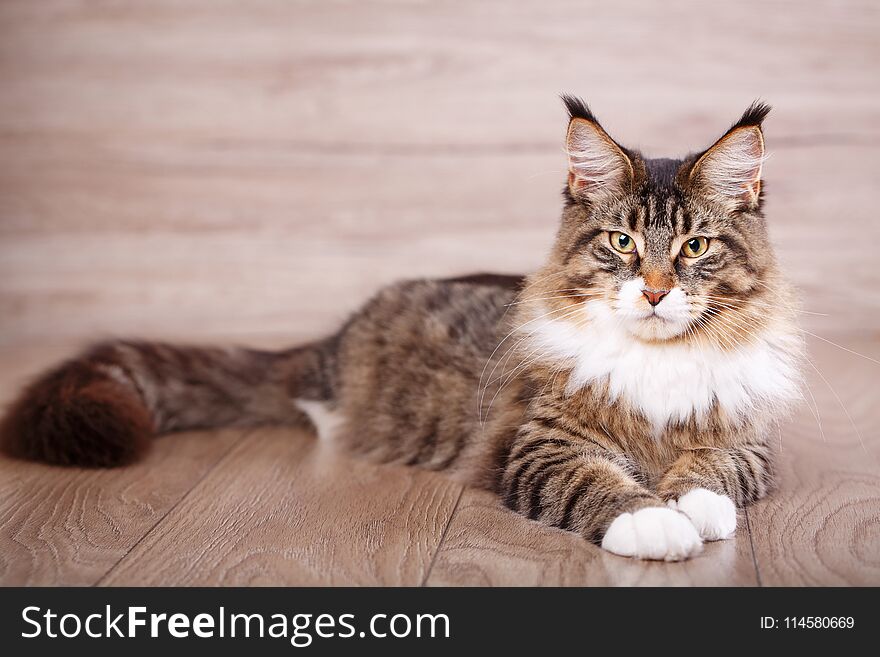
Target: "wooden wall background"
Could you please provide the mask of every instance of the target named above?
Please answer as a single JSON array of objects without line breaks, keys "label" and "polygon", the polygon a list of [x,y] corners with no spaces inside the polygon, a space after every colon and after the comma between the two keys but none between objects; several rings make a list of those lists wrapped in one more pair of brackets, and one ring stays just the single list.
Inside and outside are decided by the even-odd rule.
[{"label": "wooden wall background", "polygon": [[[650,154],[678,154],[708,145],[757,96],[776,107],[766,124],[768,212],[777,250],[804,296],[806,331],[880,361],[877,192],[880,179],[880,5],[873,2],[597,2],[403,1],[146,1],[4,0],[0,5],[0,392],[5,400],[35,371],[92,338],[119,335],[271,345],[300,341],[329,331],[380,285],[399,278],[487,270],[526,271],[542,261],[555,231],[564,172],[562,91],[584,95],[613,136]],[[752,583],[855,584],[880,582],[880,485],[877,386],[880,365],[810,337],[818,374],[811,379],[824,431],[805,407],[783,438],[787,463],[780,494],[742,518],[738,541],[714,546],[689,566],[634,565],[505,513],[493,500],[419,472],[377,470],[315,447],[308,436],[282,432],[185,436],[176,442],[160,441],[147,464],[115,473],[71,472],[0,460],[0,581],[8,583]],[[363,498],[371,499],[375,523],[363,518]]]}]

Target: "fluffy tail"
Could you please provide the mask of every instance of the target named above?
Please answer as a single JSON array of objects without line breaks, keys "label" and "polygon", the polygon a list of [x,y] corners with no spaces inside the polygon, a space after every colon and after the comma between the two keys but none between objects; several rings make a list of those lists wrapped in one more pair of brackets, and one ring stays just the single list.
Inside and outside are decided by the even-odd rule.
[{"label": "fluffy tail", "polygon": [[12,456],[55,464],[110,467],[133,462],[149,448],[153,435],[183,430],[270,424],[298,424],[304,421],[293,399],[329,400],[333,398],[335,349],[333,339],[281,352],[270,352],[247,349],[191,348],[152,343],[122,341],[101,344],[36,379],[11,406],[0,426],[0,446]]}]

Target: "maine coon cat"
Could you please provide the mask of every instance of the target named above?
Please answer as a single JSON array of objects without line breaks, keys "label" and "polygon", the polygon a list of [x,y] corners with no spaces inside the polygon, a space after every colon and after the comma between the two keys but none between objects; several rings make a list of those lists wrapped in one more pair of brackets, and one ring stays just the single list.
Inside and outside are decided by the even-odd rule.
[{"label": "maine coon cat", "polygon": [[773,482],[773,440],[778,422],[798,396],[802,343],[794,323],[793,293],[781,277],[762,213],[763,120],[770,108],[756,103],[708,150],[679,159],[650,159],[613,141],[582,100],[564,97],[570,116],[566,140],[569,170],[560,229],[545,265],[527,278],[486,274],[441,280],[409,280],[383,289],[331,337],[280,352],[184,347],[135,341],[106,342],[48,372],[28,387],[10,409],[0,429],[5,450],[17,456],[57,464],[116,466],[131,462],[147,449],[154,434],[208,427],[303,423],[307,413],[321,432],[372,458],[450,472],[468,482],[494,490],[507,506],[532,519],[574,532],[618,555],[678,561],[699,553],[702,541],[731,537],[737,524],[736,509],[766,495]]}]

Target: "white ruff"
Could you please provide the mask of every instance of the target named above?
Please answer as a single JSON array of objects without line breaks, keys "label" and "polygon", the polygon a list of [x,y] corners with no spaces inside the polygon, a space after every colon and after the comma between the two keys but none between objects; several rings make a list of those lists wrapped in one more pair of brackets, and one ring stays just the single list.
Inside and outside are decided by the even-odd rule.
[{"label": "white ruff", "polygon": [[533,332],[527,340],[529,350],[553,361],[568,363],[572,369],[567,391],[571,394],[592,382],[607,381],[612,401],[621,398],[646,417],[658,434],[670,423],[684,422],[691,418],[704,419],[716,400],[722,410],[732,418],[742,418],[758,408],[790,403],[800,398],[797,356],[800,350],[800,340],[791,334],[766,332],[750,344],[729,351],[706,345],[650,343],[638,340],[622,327],[618,318],[603,302],[589,302],[579,322],[566,319],[543,318],[527,324],[523,332]]}]

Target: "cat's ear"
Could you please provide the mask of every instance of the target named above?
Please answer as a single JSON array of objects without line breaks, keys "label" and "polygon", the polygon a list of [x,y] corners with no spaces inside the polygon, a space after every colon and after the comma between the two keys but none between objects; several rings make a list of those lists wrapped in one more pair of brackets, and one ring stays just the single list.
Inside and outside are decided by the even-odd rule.
[{"label": "cat's ear", "polygon": [[563,100],[569,112],[570,118],[566,140],[566,149],[569,169],[568,182],[569,192],[576,198],[588,202],[592,202],[609,195],[619,195],[626,192],[631,188],[634,175],[632,162],[626,154],[603,129],[585,103],[579,99],[569,96],[563,96]]},{"label": "cat's ear", "polygon": [[761,124],[771,109],[767,104],[756,102],[750,106],[739,120],[711,147],[698,158],[688,172],[688,182],[692,189],[731,211],[756,209],[760,201],[762,164],[765,159],[764,141]]}]

